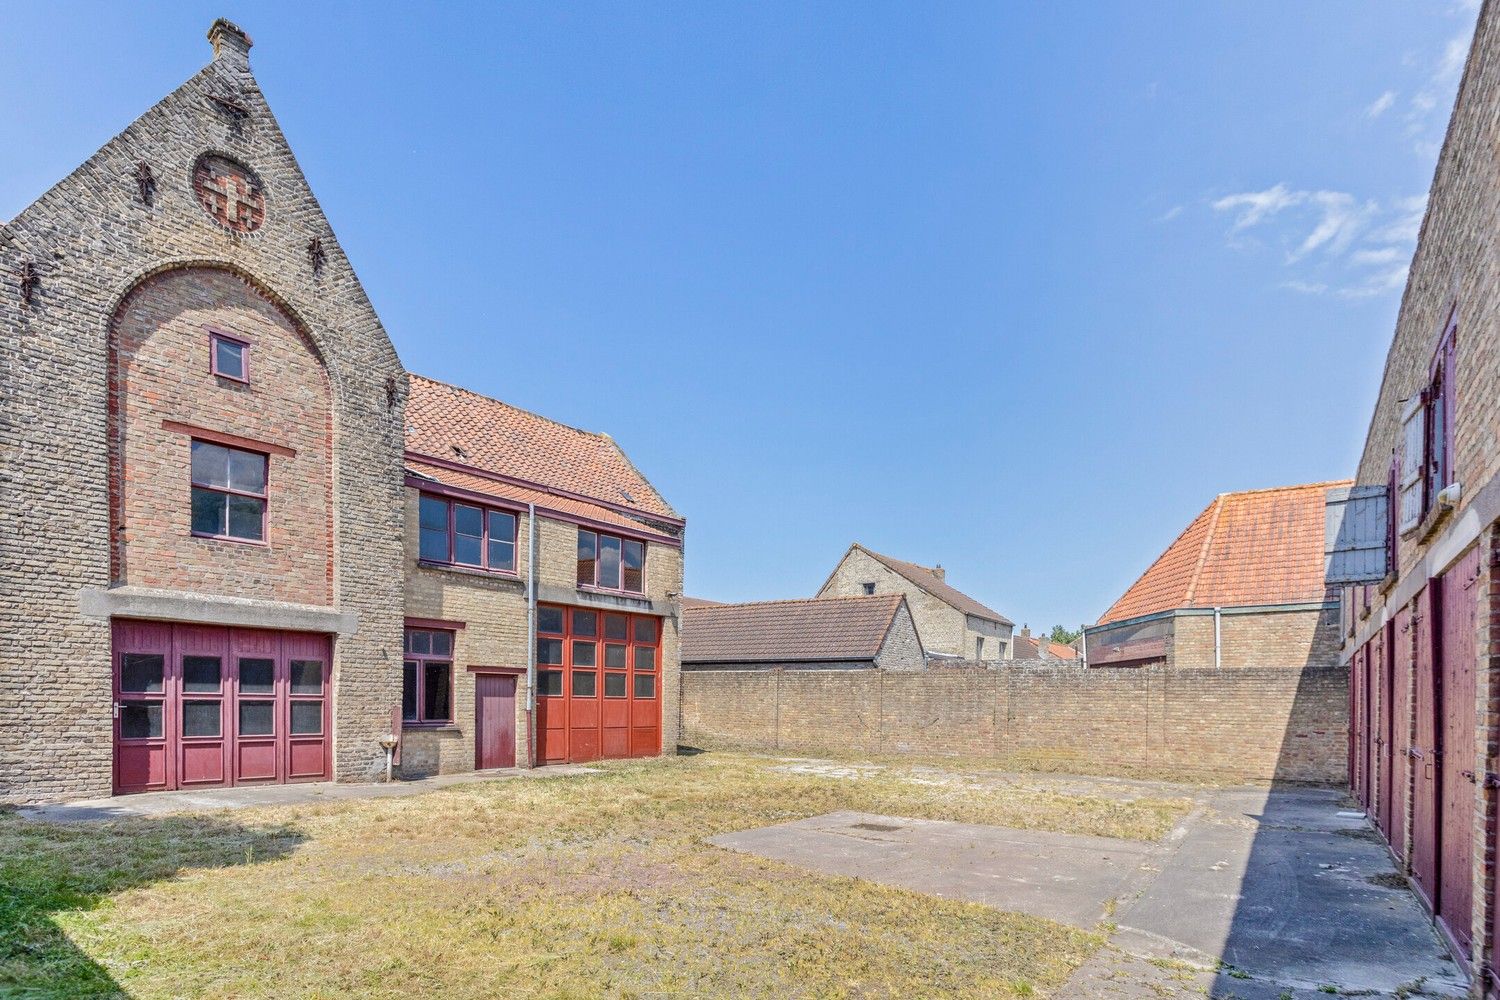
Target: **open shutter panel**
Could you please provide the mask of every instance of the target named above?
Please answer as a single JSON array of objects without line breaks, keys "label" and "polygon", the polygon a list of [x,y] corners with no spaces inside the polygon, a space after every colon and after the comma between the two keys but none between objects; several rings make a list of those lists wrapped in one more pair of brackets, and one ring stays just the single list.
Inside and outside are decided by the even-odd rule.
[{"label": "open shutter panel", "polygon": [[1329,489],[1325,501],[1325,580],[1330,585],[1374,583],[1383,580],[1387,574],[1386,533],[1388,510],[1386,486],[1375,485]]},{"label": "open shutter panel", "polygon": [[1399,515],[1399,531],[1405,532],[1417,526],[1422,519],[1424,476],[1427,459],[1426,423],[1425,418],[1426,391],[1411,397],[1403,412]]}]

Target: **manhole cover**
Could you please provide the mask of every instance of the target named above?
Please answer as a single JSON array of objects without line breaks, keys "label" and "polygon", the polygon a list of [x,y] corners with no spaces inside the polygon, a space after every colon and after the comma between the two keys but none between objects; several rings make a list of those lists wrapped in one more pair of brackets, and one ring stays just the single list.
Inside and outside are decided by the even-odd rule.
[{"label": "manhole cover", "polygon": [[852,824],[851,828],[878,832],[893,832],[900,831],[903,827],[895,825],[865,822],[861,822]]}]

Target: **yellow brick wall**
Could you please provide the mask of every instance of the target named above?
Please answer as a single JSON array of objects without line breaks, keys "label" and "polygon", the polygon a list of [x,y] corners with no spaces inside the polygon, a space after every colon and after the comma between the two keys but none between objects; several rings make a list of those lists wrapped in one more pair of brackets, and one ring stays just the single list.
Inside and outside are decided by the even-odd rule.
[{"label": "yellow brick wall", "polygon": [[[466,623],[455,635],[454,666],[454,725],[437,729],[408,729],[403,737],[402,772],[406,776],[467,771],[474,768],[474,678],[469,666],[525,667],[528,660],[527,583],[530,537],[526,515],[518,518],[517,575],[511,578],[477,571],[421,566],[418,562],[418,491],[407,489],[406,616],[417,618],[435,618]],[[682,590],[682,549],[663,544],[647,544],[646,599],[673,612],[663,617],[661,662],[662,744],[665,753],[676,752],[680,655],[676,598]],[[538,515],[538,598],[544,602],[599,607],[575,587],[577,526]],[[523,766],[527,759],[526,685],[524,675],[517,684],[516,762]]]}]

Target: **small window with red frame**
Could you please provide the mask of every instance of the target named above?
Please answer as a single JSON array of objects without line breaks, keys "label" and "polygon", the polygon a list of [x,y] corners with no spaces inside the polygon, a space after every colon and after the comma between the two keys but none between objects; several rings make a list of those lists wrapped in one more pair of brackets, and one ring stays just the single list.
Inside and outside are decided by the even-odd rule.
[{"label": "small window with red frame", "polygon": [[211,345],[210,366],[213,375],[235,381],[248,383],[249,343],[224,333],[215,331],[210,334]]}]

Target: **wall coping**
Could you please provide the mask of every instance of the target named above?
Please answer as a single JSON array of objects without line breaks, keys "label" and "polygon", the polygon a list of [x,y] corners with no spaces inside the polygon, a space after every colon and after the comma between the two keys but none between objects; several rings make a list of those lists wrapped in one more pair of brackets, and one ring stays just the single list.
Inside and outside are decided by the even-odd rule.
[{"label": "wall coping", "polygon": [[350,637],[358,632],[358,613],[351,611],[275,601],[171,591],[131,586],[109,588],[87,587],[79,590],[79,609],[84,618],[107,619],[116,617],[329,633]]}]

